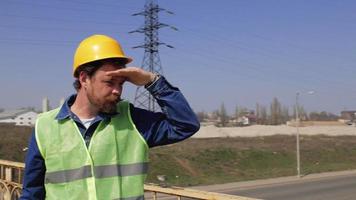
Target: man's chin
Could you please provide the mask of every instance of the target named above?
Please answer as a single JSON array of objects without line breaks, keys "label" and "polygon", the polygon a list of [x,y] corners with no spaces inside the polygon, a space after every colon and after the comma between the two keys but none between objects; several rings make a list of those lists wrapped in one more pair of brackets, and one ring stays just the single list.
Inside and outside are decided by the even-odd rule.
[{"label": "man's chin", "polygon": [[103,106],[102,109],[99,110],[103,113],[110,114],[116,114],[117,112],[117,103],[115,102],[110,102],[112,103],[108,103]]}]

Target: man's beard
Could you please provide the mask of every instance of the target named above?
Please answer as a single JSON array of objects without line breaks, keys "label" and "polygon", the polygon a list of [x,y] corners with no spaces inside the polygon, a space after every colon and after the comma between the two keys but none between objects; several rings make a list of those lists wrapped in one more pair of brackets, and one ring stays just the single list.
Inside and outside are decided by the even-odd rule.
[{"label": "man's beard", "polygon": [[119,97],[113,97],[107,100],[100,100],[93,95],[89,94],[87,94],[88,99],[91,104],[98,108],[99,112],[104,113],[111,114],[115,114],[117,111],[117,105],[121,100],[121,98]]},{"label": "man's beard", "polygon": [[104,103],[100,106],[99,107],[99,112],[104,113],[111,114],[115,114],[117,111],[117,104],[119,101],[120,100],[114,102],[110,102]]}]

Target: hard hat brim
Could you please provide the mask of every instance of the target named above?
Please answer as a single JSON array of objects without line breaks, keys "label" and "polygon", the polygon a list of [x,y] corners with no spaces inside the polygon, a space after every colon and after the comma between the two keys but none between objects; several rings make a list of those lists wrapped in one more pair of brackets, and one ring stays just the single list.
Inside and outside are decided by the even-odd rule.
[{"label": "hard hat brim", "polygon": [[132,62],[133,60],[132,58],[128,57],[123,57],[113,56],[111,57],[105,58],[97,60],[91,62],[87,62],[82,64],[76,68],[75,69],[73,72],[73,76],[76,77],[78,76],[78,72],[77,74],[78,69],[80,69],[82,65],[83,66],[93,62],[101,61],[109,59],[117,59],[121,61],[125,61],[122,63],[125,65]]}]

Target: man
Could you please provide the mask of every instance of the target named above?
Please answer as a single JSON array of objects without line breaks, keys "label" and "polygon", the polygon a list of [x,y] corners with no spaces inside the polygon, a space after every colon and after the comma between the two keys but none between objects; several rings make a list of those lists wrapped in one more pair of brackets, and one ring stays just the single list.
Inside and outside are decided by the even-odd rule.
[{"label": "man", "polygon": [[[74,56],[73,75],[76,79],[73,85],[77,91],[77,94],[70,96],[60,108],[41,114],[37,120],[35,130],[30,142],[26,163],[24,178],[22,199],[113,199],[143,199],[143,186],[147,171],[148,155],[147,151],[149,147],[174,143],[186,139],[199,130],[199,123],[194,113],[179,90],[168,83],[164,77],[138,68],[125,66],[133,60],[125,56],[120,45],[116,40],[104,35],[93,35],[82,41],[78,47]],[[139,86],[144,86],[154,96],[164,113],[156,113],[137,108],[120,98],[122,93],[123,85],[127,81]]]}]

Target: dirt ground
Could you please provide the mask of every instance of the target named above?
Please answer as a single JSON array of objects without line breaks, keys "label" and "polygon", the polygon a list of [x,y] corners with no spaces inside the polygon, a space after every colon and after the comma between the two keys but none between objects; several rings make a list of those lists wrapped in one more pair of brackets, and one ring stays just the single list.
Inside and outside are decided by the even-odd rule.
[{"label": "dirt ground", "polygon": [[[192,137],[197,138],[203,138],[226,137],[254,137],[261,136],[284,135],[295,135],[297,131],[296,127],[284,125],[275,126],[261,125],[255,125],[243,127],[215,127],[213,124],[208,126],[202,126],[198,133],[197,133]],[[342,126],[338,125],[333,126],[327,125],[320,125],[316,126],[311,126],[299,127],[299,133],[302,135],[317,135],[338,136],[347,135],[352,136],[356,136],[356,127],[352,126]]]}]

